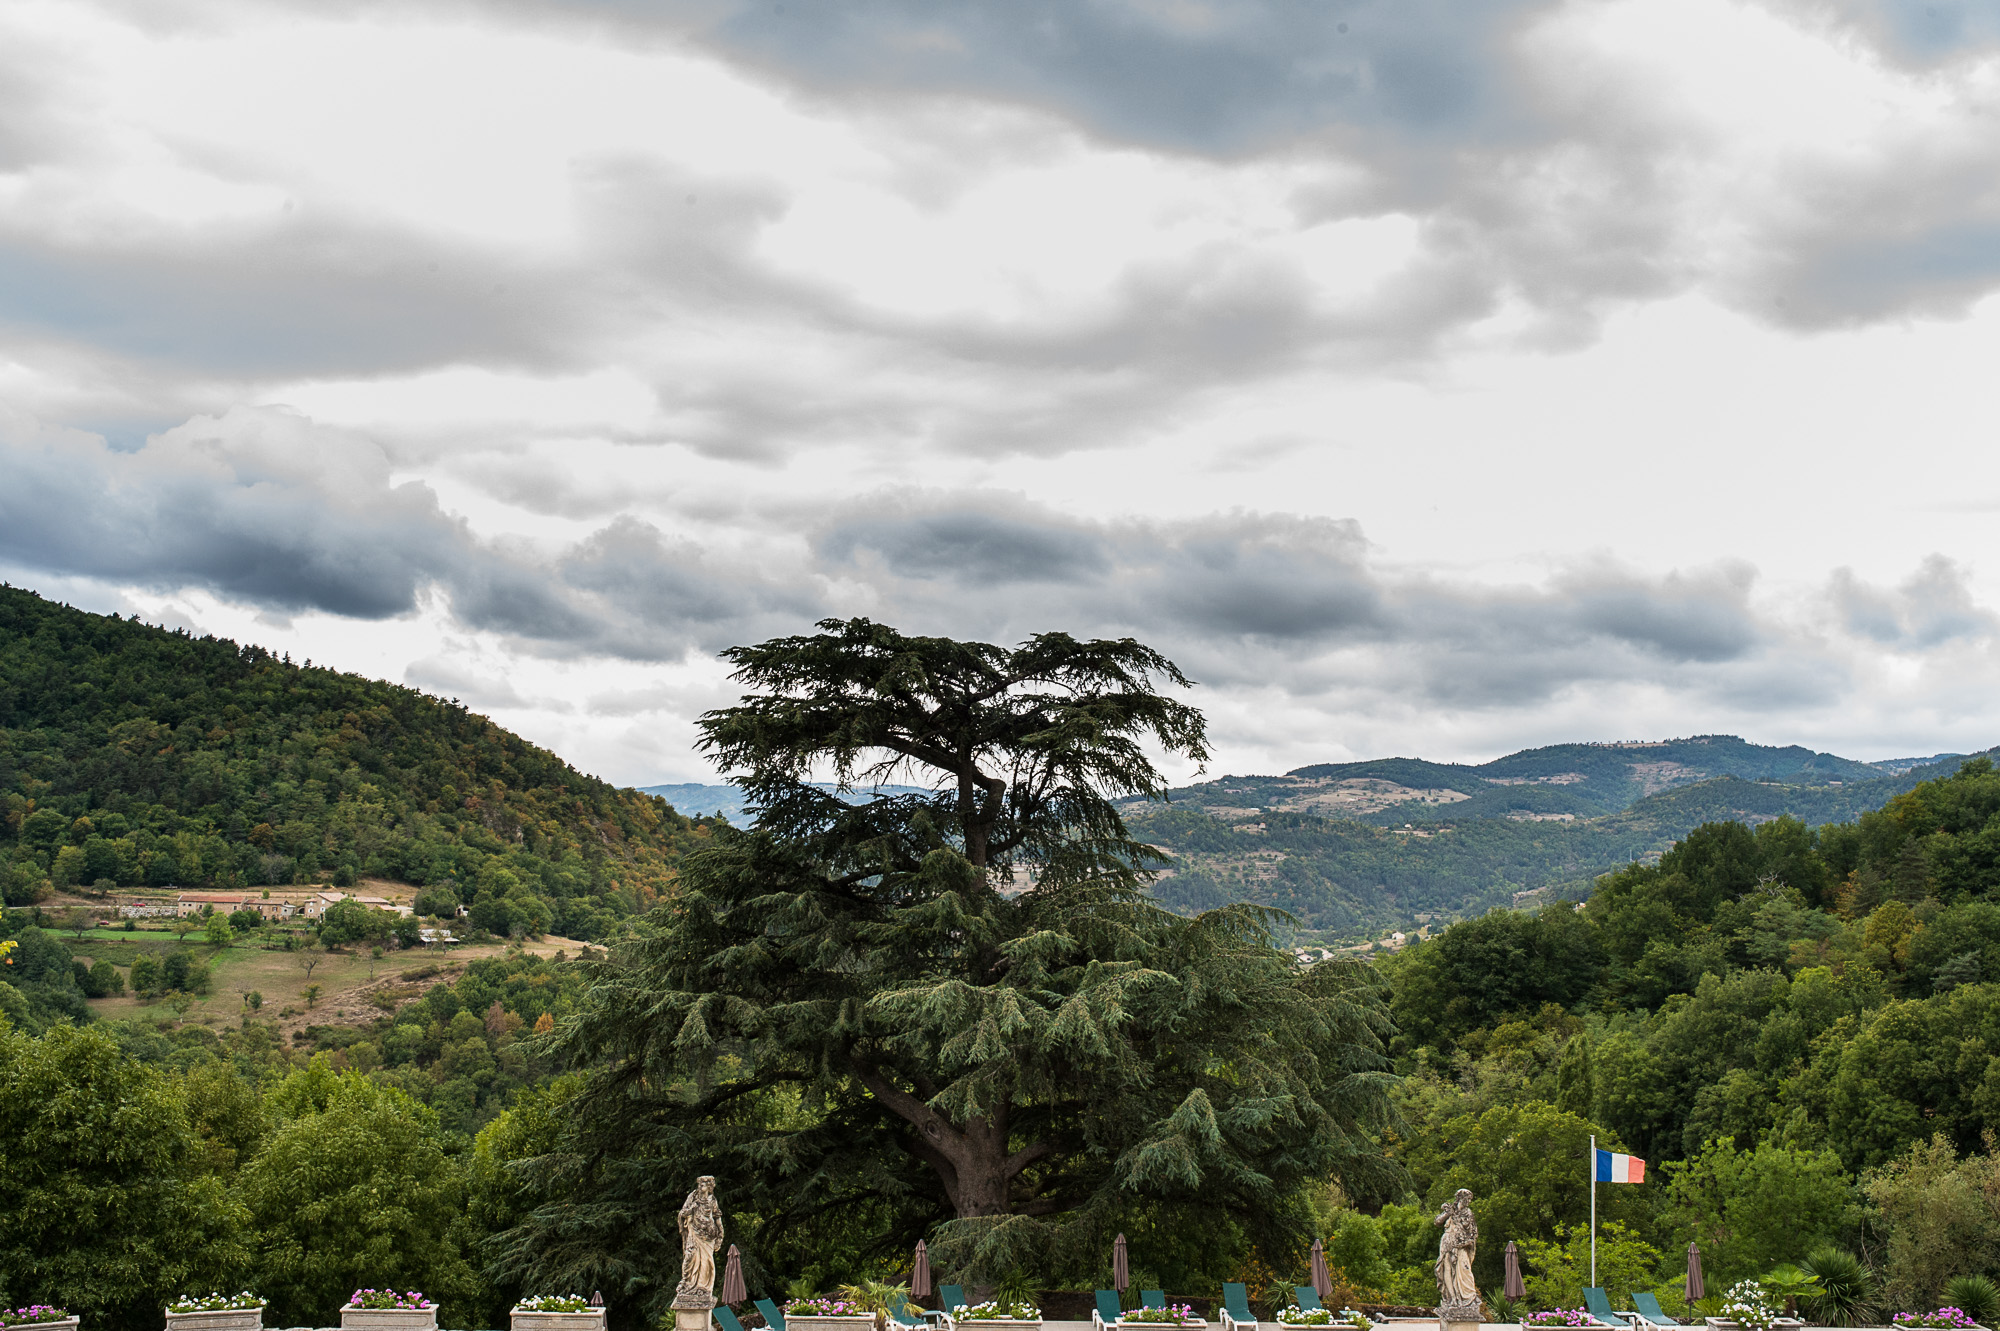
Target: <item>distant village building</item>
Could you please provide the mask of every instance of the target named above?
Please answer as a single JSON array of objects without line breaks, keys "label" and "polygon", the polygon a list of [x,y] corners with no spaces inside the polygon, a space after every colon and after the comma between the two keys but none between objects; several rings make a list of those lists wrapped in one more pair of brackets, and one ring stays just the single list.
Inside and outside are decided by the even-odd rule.
[{"label": "distant village building", "polygon": [[306,896],[300,904],[300,912],[306,919],[319,919],[329,907],[345,899],[348,895],[342,892],[328,890],[315,892]]},{"label": "distant village building", "polygon": [[[254,910],[267,921],[279,921],[289,918],[295,911],[290,901],[243,894],[185,892],[180,894],[171,910],[149,910],[146,914],[169,914],[180,916],[200,914],[207,910],[227,914],[246,909]],[[120,914],[128,913],[124,907]]]},{"label": "distant village building", "polygon": [[209,910],[219,911],[225,914],[244,908],[252,898],[238,894],[183,892],[177,897],[175,914],[179,916],[197,915]]}]

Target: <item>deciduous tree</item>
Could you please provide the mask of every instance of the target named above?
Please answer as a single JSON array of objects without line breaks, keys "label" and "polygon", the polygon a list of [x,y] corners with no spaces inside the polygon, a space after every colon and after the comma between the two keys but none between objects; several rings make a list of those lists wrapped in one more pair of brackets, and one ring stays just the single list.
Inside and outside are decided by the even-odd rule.
[{"label": "deciduous tree", "polygon": [[37,1040],[17,1033],[0,1034],[0,1142],[7,1142],[6,1169],[0,1172],[0,1301],[10,1306],[39,1300],[80,1312],[91,1326],[130,1331],[158,1328],[162,1301],[185,1290],[224,1286],[243,1275],[240,1213],[217,1180],[203,1175],[207,1158],[170,1083],[158,1072],[125,1056],[110,1037],[59,1025]]},{"label": "deciduous tree", "polygon": [[249,1211],[258,1289],[272,1300],[266,1318],[275,1324],[327,1325],[351,1290],[364,1285],[421,1290],[443,1301],[446,1324],[460,1324],[474,1279],[450,1234],[462,1205],[462,1185],[432,1112],[396,1089],[376,1085],[357,1073],[336,1073],[322,1057],[272,1090],[265,1105],[275,1124],[255,1158],[242,1170],[241,1192]]}]

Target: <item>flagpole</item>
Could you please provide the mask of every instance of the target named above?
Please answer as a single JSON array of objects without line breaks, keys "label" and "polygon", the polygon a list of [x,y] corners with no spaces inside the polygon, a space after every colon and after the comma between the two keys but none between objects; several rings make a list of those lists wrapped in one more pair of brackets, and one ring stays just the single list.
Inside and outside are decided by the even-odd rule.
[{"label": "flagpole", "polygon": [[1597,1257],[1595,1227],[1596,1209],[1595,1205],[1596,1161],[1597,1154],[1594,1133],[1590,1139],[1590,1163],[1589,1167],[1590,1187],[1591,1266],[1591,1286],[1595,1288],[1597,1277]]}]

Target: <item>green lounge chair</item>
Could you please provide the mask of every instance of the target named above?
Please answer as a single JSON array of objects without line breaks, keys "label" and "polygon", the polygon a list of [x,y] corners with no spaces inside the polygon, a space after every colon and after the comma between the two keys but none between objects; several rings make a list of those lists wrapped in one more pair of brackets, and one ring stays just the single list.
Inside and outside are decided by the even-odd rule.
[{"label": "green lounge chair", "polygon": [[926,1312],[933,1325],[942,1328],[950,1327],[955,1320],[955,1309],[969,1305],[961,1285],[939,1285],[938,1290],[940,1309]]},{"label": "green lounge chair", "polygon": [[784,1331],[785,1325],[784,1316],[773,1301],[766,1299],[759,1299],[755,1301],[755,1306],[765,1319],[770,1331]]},{"label": "green lounge chair", "polygon": [[889,1318],[895,1325],[911,1329],[928,1327],[929,1323],[923,1310],[912,1305],[901,1291],[896,1291],[890,1297]]},{"label": "green lounge chair", "polygon": [[1220,1319],[1223,1331],[1256,1331],[1258,1323],[1248,1306],[1246,1285],[1242,1283],[1223,1283],[1222,1288],[1222,1304]]},{"label": "green lounge chair", "polygon": [[1680,1324],[1664,1314],[1654,1293],[1646,1291],[1635,1291],[1632,1296],[1637,1316],[1645,1322],[1658,1327],[1674,1327]]},{"label": "green lounge chair", "polygon": [[745,1331],[733,1310],[728,1305],[718,1303],[713,1310],[715,1319],[722,1331]]},{"label": "green lounge chair", "polygon": [[1122,1318],[1122,1309],[1117,1290],[1096,1289],[1095,1294],[1095,1305],[1092,1311],[1093,1331],[1103,1331],[1107,1328],[1115,1328],[1120,1325]]},{"label": "green lounge chair", "polygon": [[1143,1307],[1151,1309],[1163,1309],[1167,1306],[1164,1292],[1160,1290],[1141,1290],[1141,1301]]},{"label": "green lounge chair", "polygon": [[1612,1311],[1605,1288],[1599,1287],[1584,1287],[1583,1292],[1586,1309],[1599,1325],[1614,1328],[1618,1331],[1629,1331],[1630,1324],[1622,1317]]},{"label": "green lounge chair", "polygon": [[1315,1287],[1311,1285],[1295,1287],[1295,1305],[1303,1311],[1322,1310],[1322,1305]]}]

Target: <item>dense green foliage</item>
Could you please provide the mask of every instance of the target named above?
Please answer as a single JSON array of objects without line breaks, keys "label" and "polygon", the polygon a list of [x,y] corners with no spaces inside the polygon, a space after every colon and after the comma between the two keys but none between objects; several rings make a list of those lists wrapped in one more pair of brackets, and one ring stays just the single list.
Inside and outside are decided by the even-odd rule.
[{"label": "dense green foliage", "polygon": [[[1657,1257],[1649,1279],[1667,1288],[1691,1240],[1702,1244],[1712,1291],[1832,1245],[1872,1256],[1874,1289],[1896,1307],[1932,1307],[1950,1277],[1990,1273],[2000,1264],[2000,1221],[1970,1198],[1994,1196],[1993,1134],[1999,1130],[2000,985],[2000,855],[2000,776],[1982,756],[1849,822],[1811,828],[1795,820],[1701,825],[1659,858],[1603,877],[1587,904],[1481,915],[1386,959],[1405,1080],[1395,1095],[1404,1115],[1394,1148],[1427,1208],[1472,1178],[1483,1232],[1495,1247],[1513,1238],[1545,1265],[1567,1262],[1585,1193],[1581,1133],[1650,1160],[1647,1184],[1600,1188],[1600,1212],[1628,1225],[1632,1243]],[[1378,1222],[1390,1237],[1391,1284],[1417,1293],[1424,1250],[1392,1206]],[[1515,1172],[1478,1165],[1496,1141],[1525,1142],[1517,1114],[1551,1126]],[[1481,1251],[1481,1280],[1498,1276],[1492,1257]]]},{"label": "dense green foliage", "polygon": [[481,1275],[483,1245],[520,1218],[506,1200],[522,1195],[506,1162],[548,1149],[533,1133],[570,1090],[535,1049],[533,1032],[574,1010],[585,981],[582,965],[515,954],[416,975],[396,1010],[365,1026],[312,1029],[290,1045],[255,1018],[224,1031],[145,1018],[103,1022],[81,1031],[59,1024],[40,1037],[0,1033],[0,1302],[58,1302],[115,1331],[157,1328],[161,1303],[180,1294],[249,1285],[272,1299],[272,1324],[330,1325],[347,1293],[360,1285],[418,1287],[443,1300],[449,1325],[500,1326],[517,1288],[492,1286]]},{"label": "dense green foliage", "polygon": [[498,934],[556,932],[579,938],[603,938],[659,898],[696,829],[662,802],[597,781],[460,706],[407,688],[278,659],[261,649],[71,610],[22,590],[0,586],[0,885],[9,904],[28,904],[54,887],[108,885],[241,887],[375,876],[430,886],[435,907],[474,906],[477,924]]},{"label": "dense green foliage", "polygon": [[38,1039],[0,1033],[0,1141],[5,1143],[6,1168],[0,1179],[0,1304],[50,1302],[126,1328],[156,1324],[162,1291],[204,1286],[233,1274],[240,1261],[240,1212],[222,1186],[202,1169],[204,1159],[181,1098],[162,1074],[124,1057],[104,1035],[61,1027]]}]

